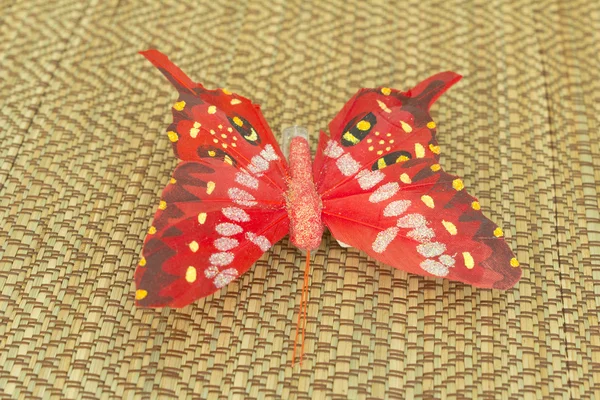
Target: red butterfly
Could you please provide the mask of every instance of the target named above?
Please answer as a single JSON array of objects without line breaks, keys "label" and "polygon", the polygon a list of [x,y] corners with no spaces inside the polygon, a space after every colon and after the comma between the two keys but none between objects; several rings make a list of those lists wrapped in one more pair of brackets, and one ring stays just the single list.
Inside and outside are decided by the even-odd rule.
[{"label": "red butterfly", "polygon": [[[520,277],[519,263],[502,238],[503,230],[484,216],[476,199],[467,193],[461,180],[444,172],[439,163],[440,148],[436,139],[436,124],[430,117],[429,108],[438,97],[462,77],[452,72],[444,72],[431,77],[407,92],[387,88],[361,89],[329,124],[330,137],[321,131],[315,160],[312,164],[307,140],[300,135],[291,139],[289,165],[258,107],[247,99],[224,89],[209,90],[189,78],[164,55],[155,49],[141,53],[164,74],[179,92],[179,98],[173,106],[173,122],[167,130],[175,155],[181,160],[164,192],[144,244],[143,255],[135,274],[137,305],[149,307],[182,307],[223,287],[241,275],[275,243],[289,233],[294,245],[309,252],[318,248],[325,225],[342,245],[358,248],[379,261],[412,273],[461,281],[479,287],[505,289],[512,287]],[[305,295],[303,291],[301,309],[305,316]],[[305,292],[308,278],[308,267],[304,276]]]}]

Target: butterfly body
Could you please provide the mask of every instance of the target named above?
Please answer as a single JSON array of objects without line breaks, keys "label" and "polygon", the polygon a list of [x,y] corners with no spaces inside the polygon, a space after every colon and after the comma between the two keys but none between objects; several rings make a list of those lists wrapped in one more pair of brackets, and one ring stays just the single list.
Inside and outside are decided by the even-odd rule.
[{"label": "butterfly body", "polygon": [[290,176],[289,186],[286,192],[287,210],[290,221],[290,240],[298,249],[313,250],[318,248],[323,234],[324,226],[322,220],[322,201],[313,181],[312,172],[312,162],[309,144],[305,138],[296,135],[291,141],[289,154]]},{"label": "butterfly body", "polygon": [[442,72],[404,92],[384,87],[359,90],[329,124],[329,135],[321,131],[313,163],[307,139],[295,136],[291,141],[289,163],[257,106],[249,100],[225,89],[210,90],[192,81],[164,55],[153,49],[143,53],[169,80],[180,94],[173,108],[173,122],[167,129],[167,135],[180,162],[162,195],[159,206],[145,241],[141,260],[136,271],[136,298],[139,305],[153,307],[167,306],[181,307],[218,290],[243,274],[275,243],[288,234],[294,246],[310,251],[318,248],[325,226],[338,241],[359,249],[383,263],[412,273],[461,281],[478,287],[507,289],[517,282],[521,274],[518,262],[504,241],[502,229],[483,215],[478,201],[467,193],[462,180],[443,171],[439,163],[440,147],[436,138],[436,128],[428,109],[441,94],[461,78],[453,72]]}]

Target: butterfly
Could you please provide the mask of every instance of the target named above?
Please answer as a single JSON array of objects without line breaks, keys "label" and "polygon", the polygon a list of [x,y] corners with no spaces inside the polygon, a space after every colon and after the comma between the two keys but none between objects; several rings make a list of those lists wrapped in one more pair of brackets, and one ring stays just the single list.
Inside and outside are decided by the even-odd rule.
[{"label": "butterfly", "polygon": [[301,308],[305,319],[309,252],[318,249],[325,226],[341,245],[359,249],[378,261],[415,274],[451,279],[484,288],[508,289],[522,276],[519,263],[503,239],[503,230],[483,215],[479,201],[467,193],[462,179],[443,171],[439,163],[441,149],[436,139],[436,125],[429,113],[430,106],[462,76],[452,72],[442,72],[427,79],[406,92],[385,87],[359,90],[329,124],[329,135],[321,131],[313,163],[307,138],[299,135],[291,139],[289,159],[285,157],[258,106],[248,99],[224,89],[207,89],[189,78],[163,54],[156,50],[140,52],[158,68],[178,91],[179,97],[172,107],[173,121],[167,129],[167,135],[180,162],[163,192],[152,224],[145,239],[141,259],[135,273],[137,305],[145,307],[183,307],[224,287],[247,271],[272,245],[288,235],[295,246],[308,251]]}]

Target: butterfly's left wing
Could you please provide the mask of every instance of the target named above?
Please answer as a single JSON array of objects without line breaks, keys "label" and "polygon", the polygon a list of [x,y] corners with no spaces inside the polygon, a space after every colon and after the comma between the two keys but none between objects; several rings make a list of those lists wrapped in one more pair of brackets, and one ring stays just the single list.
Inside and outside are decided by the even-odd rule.
[{"label": "butterfly's left wing", "polygon": [[284,196],[287,183],[287,164],[273,135],[265,121],[258,106],[246,99],[225,89],[210,90],[192,81],[163,54],[155,50],[141,53],[161,71],[178,90],[179,97],[173,108],[173,121],[167,129],[167,135],[180,162],[163,192],[153,221],[145,240],[141,260],[135,273],[137,305],[148,307],[182,307],[223,287],[247,271],[264,252],[288,233],[289,222]]},{"label": "butterfly's left wing", "polygon": [[443,277],[481,287],[505,289],[514,286],[521,274],[518,262],[503,239],[503,230],[483,215],[476,199],[467,193],[462,180],[443,171],[438,162],[440,149],[435,137],[436,127],[429,114],[430,105],[448,88],[461,78],[457,74],[446,72],[432,77],[406,93],[386,88],[362,89],[346,105],[330,125],[331,138],[321,134],[314,167],[315,181],[323,200],[323,221],[337,240],[362,250],[374,258],[397,268],[421,275]]}]

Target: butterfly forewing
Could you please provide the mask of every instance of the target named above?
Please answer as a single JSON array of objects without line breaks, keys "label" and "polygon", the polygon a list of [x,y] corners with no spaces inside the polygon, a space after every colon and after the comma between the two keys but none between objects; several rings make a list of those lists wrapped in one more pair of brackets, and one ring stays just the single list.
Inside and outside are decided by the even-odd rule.
[{"label": "butterfly forewing", "polygon": [[521,274],[517,261],[503,239],[503,231],[481,213],[478,201],[468,194],[461,179],[444,172],[438,162],[440,149],[435,137],[436,127],[429,114],[429,107],[436,98],[459,78],[455,73],[442,73],[427,80],[409,92],[400,92],[386,88],[361,90],[344,108],[330,125],[331,137],[321,134],[315,168],[315,179],[323,199],[323,220],[336,239],[366,252],[373,257],[387,264],[417,274],[449,278],[482,287],[509,288],[518,280]]}]

